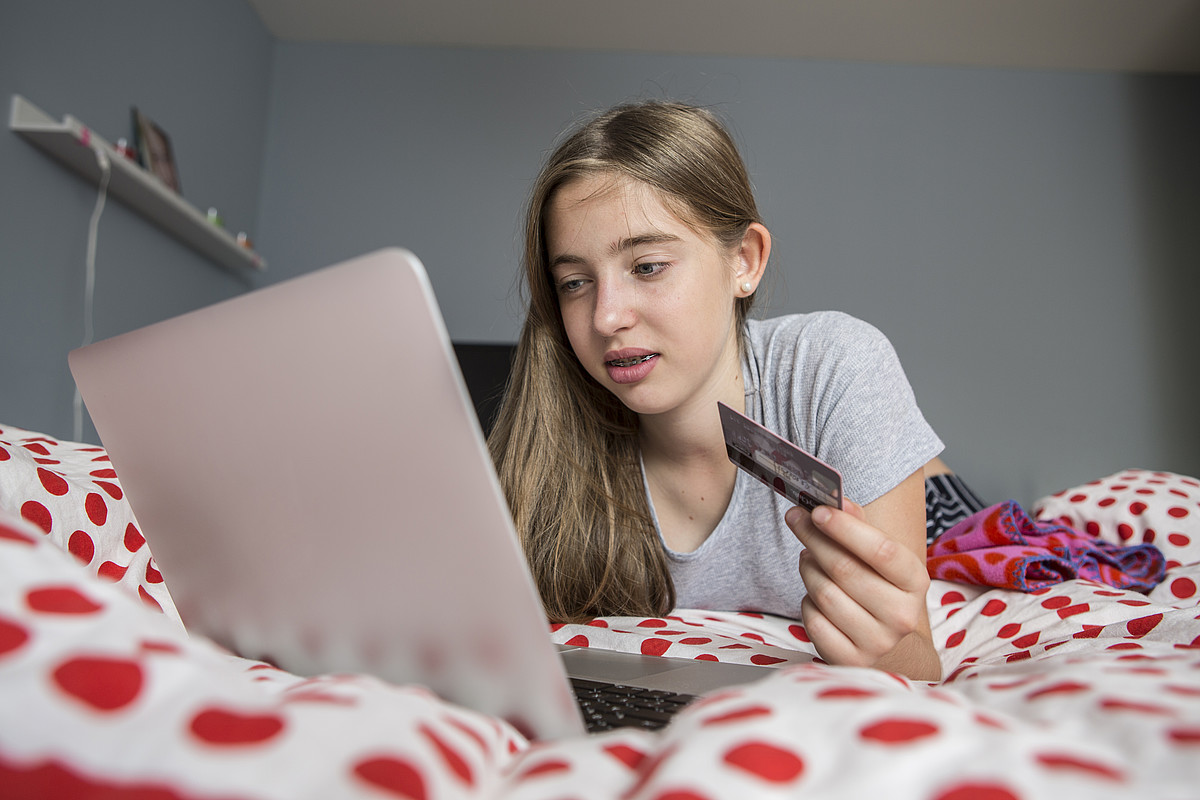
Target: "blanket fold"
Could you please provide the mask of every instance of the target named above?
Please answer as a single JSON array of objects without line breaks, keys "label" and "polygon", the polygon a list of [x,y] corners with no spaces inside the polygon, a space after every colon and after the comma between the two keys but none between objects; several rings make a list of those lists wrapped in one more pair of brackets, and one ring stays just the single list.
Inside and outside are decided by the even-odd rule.
[{"label": "blanket fold", "polygon": [[1010,500],[981,510],[947,530],[927,548],[927,563],[930,576],[935,579],[1029,592],[1076,578],[1087,578],[1117,588],[1148,592],[1164,578],[1165,558],[1157,548],[1149,544],[1122,546],[1103,541],[1092,535],[1058,524],[1034,520],[1018,503]]}]

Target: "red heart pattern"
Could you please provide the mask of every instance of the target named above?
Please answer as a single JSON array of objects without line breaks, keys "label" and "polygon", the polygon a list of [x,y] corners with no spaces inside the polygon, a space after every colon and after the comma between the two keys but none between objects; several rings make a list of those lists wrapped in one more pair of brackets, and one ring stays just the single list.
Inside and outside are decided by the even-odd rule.
[{"label": "red heart pattern", "polygon": [[354,765],[353,774],[367,784],[384,792],[389,796],[414,800],[427,800],[427,793],[422,771],[407,760],[395,757],[377,756],[362,761]]},{"label": "red heart pattern", "polygon": [[99,574],[125,588],[131,595],[144,598],[144,603],[180,623],[166,586],[150,577],[158,572],[151,567],[151,555],[105,451],[97,447],[61,441],[45,435],[0,425],[0,509],[32,522],[49,538]]},{"label": "red heart pattern", "polygon": [[192,734],[199,740],[207,744],[225,747],[232,746],[259,745],[281,734],[286,726],[282,717],[273,713],[257,713],[243,712],[222,708],[208,708],[199,712],[192,718],[189,728]]},{"label": "red heart pattern", "polygon": [[1195,789],[1200,752],[1200,560],[1195,485],[1182,476],[1129,470],[1043,501],[1055,516],[1069,509],[1100,535],[1119,541],[1155,541],[1174,562],[1164,582],[1147,596],[1079,580],[1029,594],[935,582],[928,598],[933,633],[943,658],[945,681],[933,686],[866,669],[830,668],[818,660],[801,622],[756,614],[681,609],[657,618],[612,617],[551,628],[557,643],[764,666],[765,681],[704,696],[659,734],[628,730],[589,738],[531,744],[504,723],[443,702],[420,687],[393,686],[363,675],[303,677],[231,656],[143,605],[169,596],[134,519],[112,488],[120,486],[102,451],[0,427],[0,709],[0,786],[35,797],[101,794],[171,798],[312,798],[556,797],[703,800],[767,796],[896,797],[930,800],[1023,800],[1041,797],[1185,797]]},{"label": "red heart pattern", "polygon": [[25,601],[27,606],[34,611],[49,614],[90,614],[98,611],[103,607],[74,586],[65,585],[34,588],[26,593]]},{"label": "red heart pattern", "polygon": [[17,650],[29,640],[30,634],[25,626],[17,622],[6,619],[0,618],[0,657]]},{"label": "red heart pattern", "polygon": [[726,752],[723,758],[725,763],[751,774],[769,783],[792,783],[800,777],[804,770],[804,762],[798,755],[788,748],[760,741],[749,741],[736,745]]},{"label": "red heart pattern", "polygon": [[68,695],[97,711],[110,712],[122,709],[134,702],[140,694],[144,680],[142,668],[136,660],[98,656],[80,656],[69,659],[55,668],[52,673],[55,684]]}]

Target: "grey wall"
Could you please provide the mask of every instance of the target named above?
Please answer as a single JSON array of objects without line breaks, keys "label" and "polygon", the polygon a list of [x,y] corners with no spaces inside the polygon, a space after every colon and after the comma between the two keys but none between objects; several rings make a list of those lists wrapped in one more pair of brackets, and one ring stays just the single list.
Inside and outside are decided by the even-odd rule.
[{"label": "grey wall", "polygon": [[515,339],[520,318],[513,293],[517,227],[527,187],[558,131],[586,110],[633,98],[670,96],[712,105],[731,120],[748,160],[776,246],[771,313],[838,307],[874,322],[893,339],[930,420],[948,443],[947,459],[989,498],[1032,502],[1037,496],[1132,465],[1200,473],[1200,437],[1189,397],[1194,395],[1197,335],[1190,319],[1198,257],[1200,79],[787,61],[283,44],[277,47],[260,238],[284,276],[386,244],[408,245],[426,261],[453,338],[480,341]]},{"label": "grey wall", "polygon": [[[202,210],[215,205],[234,229],[256,228],[273,43],[255,13],[241,0],[161,3],[149,0],[1,0],[0,5],[0,104],[5,122],[0,145],[0,422],[70,438],[73,433],[73,385],[65,355],[83,340],[84,271],[88,225],[98,190],[7,129],[10,97],[17,92],[56,119],[72,114],[109,141],[130,136],[130,107],[137,104],[170,134],[185,197]],[[203,258],[111,198],[100,221],[96,258],[95,333],[100,339],[243,292],[251,281]],[[96,441],[89,425],[86,438]]]},{"label": "grey wall", "polygon": [[[0,7],[0,99],[18,90],[53,114],[72,113],[114,138],[134,101],[153,113],[174,136],[185,192],[200,206],[219,205],[232,226],[251,230],[271,267],[264,280],[279,280],[377,247],[407,245],[425,260],[455,340],[508,342],[517,336],[516,231],[529,183],[559,130],[592,108],[639,97],[674,97],[712,105],[733,121],[776,241],[770,313],[838,307],[874,322],[893,339],[929,419],[948,442],[947,458],[989,499],[1035,497],[1133,465],[1200,474],[1200,423],[1194,409],[1197,334],[1190,310],[1196,299],[1200,200],[1200,76],[1161,77],[737,59],[273,43],[241,0],[213,3],[108,2],[103,15],[81,2],[43,0]],[[0,421],[68,436],[70,391],[64,353],[79,340],[84,231],[95,192],[13,135],[0,138]],[[241,291],[254,282],[212,266],[120,208],[102,222],[96,333],[106,335]],[[130,15],[138,17],[139,31],[125,33]]]}]

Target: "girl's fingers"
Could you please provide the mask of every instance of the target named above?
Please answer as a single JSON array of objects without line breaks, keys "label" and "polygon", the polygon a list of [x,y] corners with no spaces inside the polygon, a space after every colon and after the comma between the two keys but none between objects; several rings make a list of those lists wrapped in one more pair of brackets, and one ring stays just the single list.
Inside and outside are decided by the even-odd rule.
[{"label": "girl's fingers", "polygon": [[929,580],[925,564],[912,552],[850,511],[842,511],[822,506],[814,510],[811,515],[798,508],[791,509],[786,516],[787,523],[805,547],[813,550],[821,559],[837,558],[837,552],[823,546],[822,538],[827,537],[887,581],[904,591],[925,593]]},{"label": "girl's fingers", "polygon": [[871,666],[868,662],[862,659],[861,655],[854,643],[833,623],[823,613],[809,595],[802,600],[801,612],[802,620],[807,634],[821,658],[829,663],[850,666]]},{"label": "girl's fingers", "polygon": [[929,578],[924,564],[916,555],[855,514],[856,506],[844,511],[818,507],[811,515],[798,508],[789,512],[787,522],[805,547],[798,566],[808,594],[802,604],[806,629],[822,656],[833,663],[872,665],[918,628],[924,610]]},{"label": "girl's fingers", "polygon": [[886,612],[889,605],[897,600],[897,589],[838,544],[822,536],[817,536],[815,542],[801,553],[801,575],[807,591],[827,615],[842,621],[852,619],[851,605],[862,614],[874,617]]},{"label": "girl's fingers", "polygon": [[847,666],[872,667],[894,647],[897,641],[890,637],[866,638],[858,642],[833,618],[824,611],[811,596],[806,596],[802,602],[801,613],[806,632],[820,656],[829,663]]},{"label": "girl's fingers", "polygon": [[[806,600],[858,650],[870,654],[872,661],[885,653],[910,631],[914,622],[905,612],[913,605],[913,599],[868,570],[859,569],[859,573],[871,575],[868,582],[854,581],[854,588],[847,588],[847,580],[840,581],[831,576],[812,552],[804,551],[801,556],[799,569],[806,588]],[[815,643],[820,643],[819,634],[809,630]]]}]

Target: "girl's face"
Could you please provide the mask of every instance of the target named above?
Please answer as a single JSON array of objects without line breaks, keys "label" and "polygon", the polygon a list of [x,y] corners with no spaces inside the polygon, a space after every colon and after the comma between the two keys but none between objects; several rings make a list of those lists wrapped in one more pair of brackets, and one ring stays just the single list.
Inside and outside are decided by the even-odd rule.
[{"label": "girl's face", "polygon": [[739,293],[738,252],[725,249],[708,233],[698,233],[673,214],[650,186],[627,177],[602,174],[575,180],[559,188],[547,208],[545,231],[551,282],[559,298],[561,315],[572,349],[586,371],[638,415],[659,415],[683,408],[712,409],[718,399],[740,408],[743,396],[734,303]]}]

